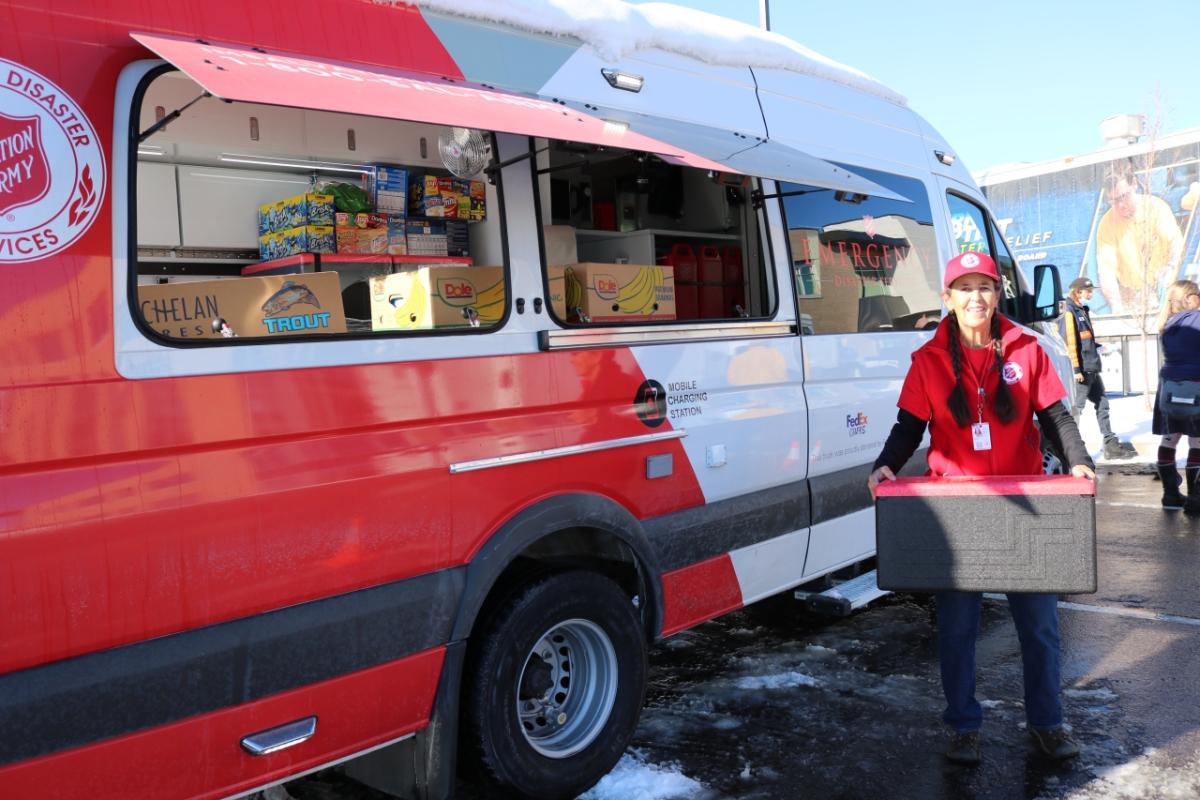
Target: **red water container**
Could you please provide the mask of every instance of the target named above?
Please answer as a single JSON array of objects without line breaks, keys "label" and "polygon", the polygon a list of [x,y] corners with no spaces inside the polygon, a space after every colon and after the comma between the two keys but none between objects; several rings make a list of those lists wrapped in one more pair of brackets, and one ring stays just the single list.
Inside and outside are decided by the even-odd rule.
[{"label": "red water container", "polygon": [[689,320],[699,318],[698,303],[700,285],[697,276],[697,259],[691,246],[683,243],[674,243],[670,251],[657,259],[658,264],[672,267],[674,272],[676,320]]},{"label": "red water container", "polygon": [[721,250],[721,257],[723,268],[725,307],[730,314],[737,314],[735,307],[746,310],[744,272],[741,247],[736,245],[726,245]]},{"label": "red water container", "polygon": [[723,266],[718,246],[705,245],[701,247],[698,261],[700,286],[699,295],[700,317],[707,319],[722,318],[732,316],[732,308],[726,308]]}]

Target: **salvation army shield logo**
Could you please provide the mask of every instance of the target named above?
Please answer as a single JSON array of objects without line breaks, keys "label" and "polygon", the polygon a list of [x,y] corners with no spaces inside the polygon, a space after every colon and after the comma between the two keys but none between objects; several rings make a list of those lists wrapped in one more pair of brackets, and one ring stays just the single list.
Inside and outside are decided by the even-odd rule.
[{"label": "salvation army shield logo", "polygon": [[105,191],[106,169],[102,150],[93,125],[73,98],[40,74],[14,62],[0,58],[0,264],[39,261],[69,246],[88,230],[97,217]]},{"label": "salvation army shield logo", "polygon": [[1019,383],[1023,377],[1023,370],[1019,363],[1010,361],[1003,364],[1002,377],[1006,384],[1011,385]]},{"label": "salvation army shield logo", "polygon": [[40,116],[12,117],[0,112],[0,218],[15,208],[35,202],[43,197],[49,189],[49,171],[41,138]]}]

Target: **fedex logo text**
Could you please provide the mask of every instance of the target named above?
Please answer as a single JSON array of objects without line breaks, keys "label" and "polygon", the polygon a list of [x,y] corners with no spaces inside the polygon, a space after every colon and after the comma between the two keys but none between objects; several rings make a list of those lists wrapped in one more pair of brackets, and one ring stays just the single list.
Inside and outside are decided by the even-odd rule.
[{"label": "fedex logo text", "polygon": [[846,415],[846,425],[849,436],[857,436],[866,434],[868,418],[866,414],[860,412],[855,415]]}]

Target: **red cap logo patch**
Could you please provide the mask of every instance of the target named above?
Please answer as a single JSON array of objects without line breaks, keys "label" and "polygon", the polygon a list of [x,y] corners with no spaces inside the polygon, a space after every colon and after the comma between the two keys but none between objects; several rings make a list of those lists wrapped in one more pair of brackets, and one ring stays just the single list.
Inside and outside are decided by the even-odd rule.
[{"label": "red cap logo patch", "polygon": [[93,127],[76,102],[43,76],[9,60],[0,59],[0,190],[0,263],[20,263],[42,259],[69,246],[90,227],[98,212],[104,194],[106,175],[105,161]]}]

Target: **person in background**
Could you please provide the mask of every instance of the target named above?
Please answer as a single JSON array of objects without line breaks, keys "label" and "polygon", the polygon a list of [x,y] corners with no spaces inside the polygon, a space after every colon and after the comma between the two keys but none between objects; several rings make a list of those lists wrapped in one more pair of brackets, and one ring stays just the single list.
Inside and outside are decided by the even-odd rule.
[{"label": "person in background", "polygon": [[[1200,287],[1191,280],[1179,280],[1169,286],[1159,317],[1160,346],[1164,357],[1152,422],[1152,433],[1161,436],[1157,460],[1157,471],[1163,485],[1162,505],[1166,509],[1184,509],[1187,513],[1200,514],[1200,416],[1182,417],[1167,415],[1161,407],[1164,380],[1200,381]],[[1188,435],[1189,445],[1185,470],[1187,493],[1186,499],[1180,491],[1181,478],[1176,465],[1176,447],[1182,435]]]},{"label": "person in background", "polygon": [[1171,207],[1159,197],[1137,193],[1138,184],[1131,170],[1126,169],[1108,174],[1104,181],[1104,196],[1111,206],[1104,214],[1096,229],[1096,260],[1099,287],[1113,314],[1125,314],[1138,310],[1139,306],[1150,308],[1157,306],[1160,288],[1176,277],[1183,253],[1183,237]]},{"label": "person in background", "polygon": [[[901,391],[898,416],[867,481],[872,496],[880,481],[892,479],[920,445],[927,426],[930,434],[929,475],[1035,475],[1043,472],[1038,430],[1033,423],[1035,412],[1045,434],[1060,447],[1074,476],[1095,479],[1095,473],[1073,418],[1062,402],[1067,395],[1048,358],[1033,335],[996,312],[1001,298],[1001,280],[994,261],[987,254],[964,252],[947,262],[942,299],[949,310],[931,339],[915,352]],[[1015,592],[1007,597],[1021,644],[1028,731],[1038,751],[1054,759],[1067,759],[1079,754],[1078,746],[1064,729],[1060,685],[1057,595]],[[979,730],[983,711],[975,696],[975,646],[980,623],[982,594],[966,592],[936,593],[938,654],[946,707],[943,718],[953,731],[945,757],[958,764],[975,765],[981,761]]]},{"label": "person in background", "polygon": [[1094,285],[1088,277],[1078,277],[1069,284],[1065,313],[1060,319],[1060,331],[1068,349],[1074,372],[1075,382],[1072,414],[1077,424],[1088,401],[1093,402],[1099,428],[1103,438],[1103,456],[1108,459],[1127,459],[1137,456],[1137,450],[1128,442],[1121,442],[1111,428],[1109,405],[1101,373],[1101,357],[1095,337],[1088,304],[1094,294]]}]

